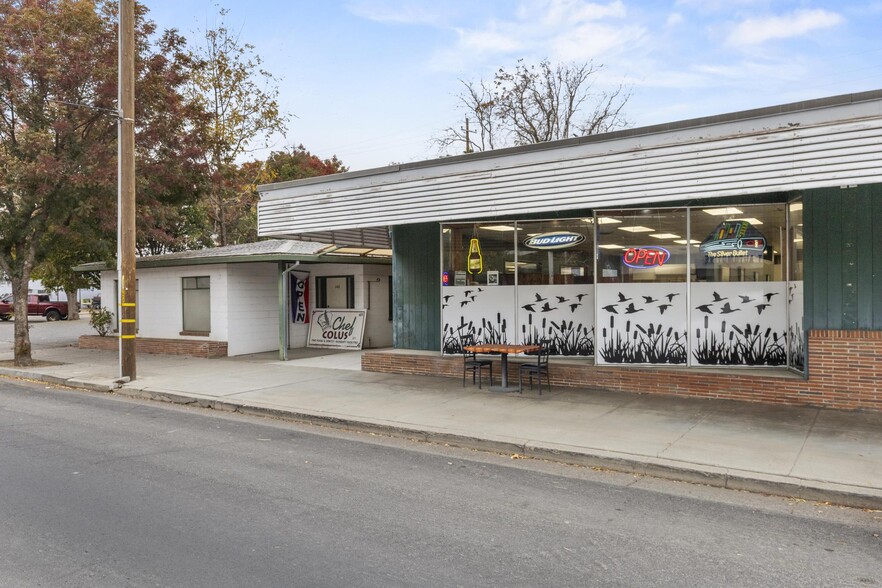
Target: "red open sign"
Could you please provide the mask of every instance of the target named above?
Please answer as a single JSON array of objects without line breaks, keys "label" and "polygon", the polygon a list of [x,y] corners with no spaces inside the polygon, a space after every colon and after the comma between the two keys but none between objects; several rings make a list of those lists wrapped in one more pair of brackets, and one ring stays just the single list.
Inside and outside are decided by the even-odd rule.
[{"label": "red open sign", "polygon": [[651,246],[635,248],[628,248],[623,255],[623,263],[629,267],[640,269],[656,267],[660,267],[669,260],[671,255],[669,251],[663,247]]}]

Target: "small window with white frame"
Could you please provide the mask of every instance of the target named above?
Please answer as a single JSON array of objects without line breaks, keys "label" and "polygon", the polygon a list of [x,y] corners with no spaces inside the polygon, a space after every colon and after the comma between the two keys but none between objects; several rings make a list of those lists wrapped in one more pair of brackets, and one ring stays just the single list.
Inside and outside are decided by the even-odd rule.
[{"label": "small window with white frame", "polygon": [[182,277],[182,293],[183,327],[182,335],[208,335],[211,329],[210,312],[210,277],[205,276],[197,277]]}]

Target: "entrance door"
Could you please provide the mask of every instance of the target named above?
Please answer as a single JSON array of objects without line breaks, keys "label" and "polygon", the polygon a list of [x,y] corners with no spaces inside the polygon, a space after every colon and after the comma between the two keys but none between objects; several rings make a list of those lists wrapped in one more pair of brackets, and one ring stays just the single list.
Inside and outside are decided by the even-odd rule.
[{"label": "entrance door", "polygon": [[348,309],[354,307],[354,280],[353,276],[328,276],[317,278],[317,285],[319,298],[318,303],[318,308]]}]

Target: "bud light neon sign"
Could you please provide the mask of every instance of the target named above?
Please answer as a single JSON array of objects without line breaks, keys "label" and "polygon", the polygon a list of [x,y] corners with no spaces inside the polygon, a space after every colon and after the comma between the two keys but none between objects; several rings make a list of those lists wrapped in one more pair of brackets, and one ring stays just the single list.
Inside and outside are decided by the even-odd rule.
[{"label": "bud light neon sign", "polygon": [[629,267],[636,269],[645,269],[659,267],[663,266],[671,257],[670,253],[666,248],[655,246],[648,246],[646,247],[637,247],[627,249],[623,255],[622,259],[624,264]]},{"label": "bud light neon sign", "polygon": [[561,231],[559,232],[553,232],[536,235],[527,238],[523,243],[526,247],[539,250],[552,250],[563,249],[575,246],[585,241],[585,236],[581,234]]}]

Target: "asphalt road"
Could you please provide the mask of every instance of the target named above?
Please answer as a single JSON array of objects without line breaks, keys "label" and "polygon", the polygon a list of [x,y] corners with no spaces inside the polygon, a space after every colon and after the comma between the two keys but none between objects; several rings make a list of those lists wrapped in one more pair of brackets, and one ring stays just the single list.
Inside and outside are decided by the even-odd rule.
[{"label": "asphalt road", "polygon": [[756,495],[335,430],[67,390],[0,378],[0,587],[224,586],[882,586],[882,513]]}]

